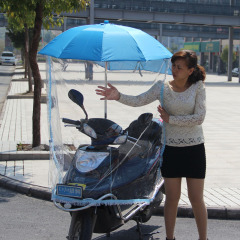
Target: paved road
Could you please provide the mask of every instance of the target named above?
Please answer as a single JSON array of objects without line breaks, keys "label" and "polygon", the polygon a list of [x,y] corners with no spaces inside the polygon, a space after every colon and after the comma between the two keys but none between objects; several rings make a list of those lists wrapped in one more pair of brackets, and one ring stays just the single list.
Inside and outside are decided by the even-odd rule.
[{"label": "paved road", "polygon": [[10,81],[11,83],[11,79],[14,72],[15,67],[13,66],[3,65],[5,66],[0,65],[0,112],[2,111],[3,105],[8,92]]},{"label": "paved road", "polygon": [[[1,215],[0,222],[0,240],[23,240],[27,239],[38,240],[44,240],[48,239],[53,240],[64,240],[67,235],[70,219],[70,214],[59,210],[50,202],[33,198],[4,189],[0,187],[0,211]],[[239,239],[239,229],[240,221],[222,220],[216,220],[210,219],[208,228],[210,240],[234,240]],[[112,233],[111,238],[107,238],[102,234],[94,234],[93,240],[120,240],[124,239],[129,240],[138,240],[138,235],[136,232],[136,225],[134,221],[130,221],[124,226]],[[193,240],[197,239],[197,232],[194,219],[190,218],[177,218],[176,231],[177,240]],[[157,216],[153,216],[148,223],[143,224],[142,229],[143,233],[152,233],[158,231],[160,232],[153,235],[155,239],[165,239],[165,230],[163,217]],[[144,240],[152,240],[151,235],[144,237]]]}]

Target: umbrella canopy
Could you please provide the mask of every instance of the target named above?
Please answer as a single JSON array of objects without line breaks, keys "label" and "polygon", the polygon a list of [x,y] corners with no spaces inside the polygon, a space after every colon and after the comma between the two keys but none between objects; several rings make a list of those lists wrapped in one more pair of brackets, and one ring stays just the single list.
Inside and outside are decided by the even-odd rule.
[{"label": "umbrella canopy", "polygon": [[[172,56],[172,53],[167,50],[160,42],[148,34],[138,29],[119,25],[111,24],[107,20],[104,23],[91,25],[86,25],[72,28],[64,32],[55,38],[38,53],[41,54],[63,59],[73,59],[86,60],[96,62],[101,65],[104,65],[103,62],[129,62],[127,61],[136,62],[144,62],[168,59]],[[129,63],[123,64],[116,63],[112,64],[112,70],[121,70],[135,69],[137,65],[132,63],[130,68]]]},{"label": "umbrella canopy", "polygon": [[[171,74],[171,71],[168,67],[168,60],[173,54],[165,48],[160,42],[148,34],[138,29],[119,25],[111,24],[106,19],[102,24],[85,25],[69,29],[55,38],[42,49],[39,54],[51,56],[56,58],[67,59],[75,59],[95,62],[105,68],[105,86],[107,86],[107,70],[139,70],[139,71],[143,70],[162,73],[167,73]],[[107,100],[105,100],[105,117],[107,117]]]}]

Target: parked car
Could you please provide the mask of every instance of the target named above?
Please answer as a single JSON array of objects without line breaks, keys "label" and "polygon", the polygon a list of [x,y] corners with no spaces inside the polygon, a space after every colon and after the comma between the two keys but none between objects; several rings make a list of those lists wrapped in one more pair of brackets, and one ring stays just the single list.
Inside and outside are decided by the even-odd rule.
[{"label": "parked car", "polygon": [[238,77],[239,75],[239,69],[238,68],[234,68],[232,71],[232,76],[234,77]]},{"label": "parked car", "polygon": [[16,58],[14,54],[11,52],[5,51],[3,52],[2,53],[0,59],[0,65],[5,64],[3,63],[10,64],[11,64],[15,66],[16,64]]}]

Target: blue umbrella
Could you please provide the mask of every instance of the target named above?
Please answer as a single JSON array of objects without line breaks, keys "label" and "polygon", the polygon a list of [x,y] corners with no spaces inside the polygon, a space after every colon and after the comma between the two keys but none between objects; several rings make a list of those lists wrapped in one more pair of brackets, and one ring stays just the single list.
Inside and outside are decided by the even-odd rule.
[{"label": "blue umbrella", "polygon": [[[107,69],[112,70],[145,70],[155,72],[166,72],[168,69],[168,63],[167,59],[171,58],[172,54],[157,40],[148,34],[138,29],[119,25],[111,24],[107,21],[103,21],[105,23],[89,25],[85,25],[69,29],[55,38],[48,44],[44,48],[40,50],[39,54],[41,54],[63,59],[75,59],[92,61],[104,67],[105,67],[105,85],[107,85],[107,75],[106,73]],[[105,104],[105,117],[106,115],[106,102]],[[172,73],[169,70],[168,73]]]},{"label": "blue umbrella", "polygon": [[81,26],[69,29],[58,36],[43,48],[39,53],[45,55],[51,56],[64,59],[74,59],[87,60],[97,62],[128,61],[149,61],[165,59],[169,59],[172,55],[163,45],[150,35],[138,29],[119,25],[111,24],[107,21],[103,23],[99,24]]}]

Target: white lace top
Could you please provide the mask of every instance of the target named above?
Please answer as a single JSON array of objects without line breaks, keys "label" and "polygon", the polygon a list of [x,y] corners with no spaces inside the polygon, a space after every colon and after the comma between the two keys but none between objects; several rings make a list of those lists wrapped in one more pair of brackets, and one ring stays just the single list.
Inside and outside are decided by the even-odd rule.
[{"label": "white lace top", "polygon": [[[164,108],[170,116],[169,123],[165,123],[166,131],[166,145],[172,146],[176,146],[180,147],[200,144],[204,142],[204,138],[203,134],[202,125],[206,112],[206,101],[205,86],[203,82],[199,81],[196,83],[191,85],[188,89],[183,92],[174,92],[170,86],[168,80],[164,83],[163,106]],[[148,91],[137,96],[131,96],[120,93],[120,97],[119,102],[131,106],[136,107],[146,105],[156,100],[160,100],[160,95],[161,89],[163,82],[158,80]]]}]

